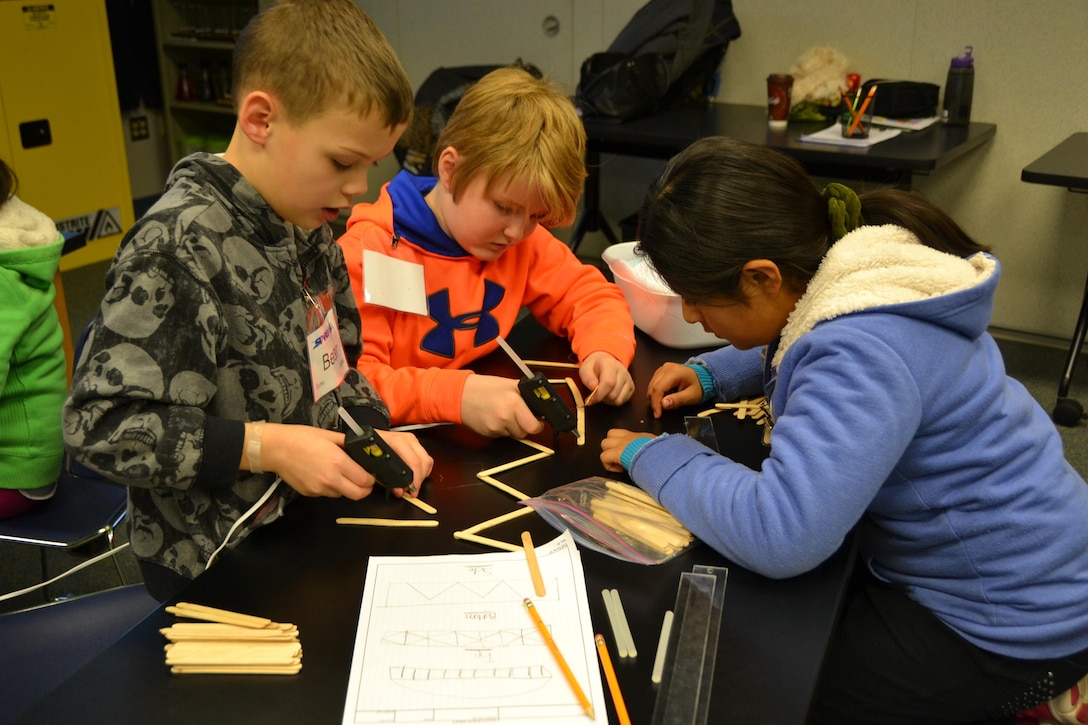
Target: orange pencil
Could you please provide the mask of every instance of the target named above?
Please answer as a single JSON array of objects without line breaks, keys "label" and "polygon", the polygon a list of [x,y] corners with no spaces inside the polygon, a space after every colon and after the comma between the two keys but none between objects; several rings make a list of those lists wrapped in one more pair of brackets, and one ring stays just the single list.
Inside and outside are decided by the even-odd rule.
[{"label": "orange pencil", "polygon": [[877,89],[878,85],[872,85],[865,99],[854,118],[852,123],[847,132],[847,136],[852,136],[860,122]]},{"label": "orange pencil", "polygon": [[593,707],[575,678],[570,668],[532,602],[529,598],[524,598],[524,604],[541,636],[563,674],[568,684],[576,696],[589,719],[595,719]]},{"label": "orange pencil", "polygon": [[596,646],[617,714],[621,725],[631,725],[629,715],[626,708],[607,647],[605,639],[601,634],[595,634],[595,640]]}]

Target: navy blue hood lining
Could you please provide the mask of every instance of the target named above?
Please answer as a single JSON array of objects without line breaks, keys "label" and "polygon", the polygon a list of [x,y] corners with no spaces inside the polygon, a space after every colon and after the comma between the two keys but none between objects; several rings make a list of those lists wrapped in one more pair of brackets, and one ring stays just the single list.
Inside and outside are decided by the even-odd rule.
[{"label": "navy blue hood lining", "polygon": [[437,254],[449,257],[465,257],[469,255],[458,243],[443,230],[424,198],[438,182],[437,177],[417,176],[402,170],[392,179],[387,188],[393,207],[393,229],[395,234],[405,238],[418,247]]}]

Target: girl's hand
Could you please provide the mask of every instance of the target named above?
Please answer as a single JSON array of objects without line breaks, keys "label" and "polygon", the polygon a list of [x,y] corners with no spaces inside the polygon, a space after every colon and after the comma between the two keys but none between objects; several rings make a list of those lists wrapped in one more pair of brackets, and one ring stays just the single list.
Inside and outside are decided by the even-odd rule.
[{"label": "girl's hand", "polygon": [[602,450],[600,458],[605,469],[612,472],[623,472],[624,469],[620,461],[624,448],[632,441],[639,438],[656,438],[653,434],[635,432],[624,429],[610,429],[601,444]]},{"label": "girl's hand", "polygon": [[655,418],[660,418],[663,410],[669,410],[699,403],[703,398],[703,391],[697,375],[689,366],[670,362],[663,365],[655,372],[647,388],[647,393]]},{"label": "girl's hand", "polygon": [[579,368],[579,375],[583,384],[592,392],[592,399],[587,396],[587,405],[602,402],[617,406],[627,402],[633,395],[635,386],[628,369],[613,356],[603,351],[599,351],[590,354]]},{"label": "girl's hand", "polygon": [[461,398],[461,422],[476,432],[489,437],[510,436],[518,439],[543,431],[544,423],[535,416],[521,397],[517,380],[498,376],[474,374],[467,378]]}]

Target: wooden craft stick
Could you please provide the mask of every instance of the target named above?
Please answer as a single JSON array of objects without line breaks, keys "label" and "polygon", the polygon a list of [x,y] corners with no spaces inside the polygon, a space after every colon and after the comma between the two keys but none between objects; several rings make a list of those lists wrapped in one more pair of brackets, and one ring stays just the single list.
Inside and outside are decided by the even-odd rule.
[{"label": "wooden craft stick", "polygon": [[542,597],[546,595],[546,590],[535,551],[530,532],[524,530],[521,535],[522,543],[534,588],[535,596]]},{"label": "wooden craft stick", "polygon": [[225,641],[187,641],[165,645],[167,664],[225,665],[252,664],[289,664],[291,660],[301,656],[301,645],[296,641],[291,642]]},{"label": "wooden craft stick", "polygon": [[414,506],[432,515],[437,513],[437,509],[423,501],[415,497],[405,495],[401,498]]},{"label": "wooden craft stick", "polygon": [[621,725],[632,725],[616,676],[604,637],[600,634],[596,634],[594,639],[600,660],[613,701],[617,716],[620,721]]},{"label": "wooden craft stick", "polygon": [[507,551],[518,553],[524,551],[521,547],[497,540],[473,534],[468,534],[461,531],[456,531],[453,538],[480,544]]},{"label": "wooden craft stick", "polygon": [[180,602],[175,606],[168,606],[165,611],[187,618],[227,624],[235,624],[240,626],[256,628],[268,627],[276,624],[269,619],[185,602]]},{"label": "wooden craft stick", "polygon": [[572,378],[566,377],[565,381],[571,392],[573,398],[576,404],[576,417],[577,445],[582,446],[586,443],[585,424],[585,409],[586,403],[583,399],[576,383]]},{"label": "wooden craft stick", "polygon": [[577,370],[580,366],[576,363],[535,360],[523,360],[524,364],[530,367],[539,367],[563,369],[573,369]]},{"label": "wooden craft stick", "polygon": [[612,589],[611,592],[619,624],[622,629],[625,644],[628,652],[628,656],[633,658],[637,656],[637,650],[633,638],[629,623],[626,617],[625,613],[619,593],[617,589]]},{"label": "wooden craft stick", "polygon": [[581,408],[585,406],[585,402],[581,394],[577,384],[572,378],[568,377],[563,380],[570,390],[575,403],[577,407]]},{"label": "wooden craft stick", "polygon": [[649,494],[637,487],[617,481],[610,480],[606,480],[605,484],[607,489],[615,493],[620,494],[636,499],[640,500],[652,507],[661,508],[660,504]]},{"label": "wooden craft stick", "polygon": [[521,502],[531,497],[505,484],[489,475],[481,474],[477,474],[478,478],[486,483],[507,493]]},{"label": "wooden craft stick", "polygon": [[652,670],[651,679],[652,683],[660,683],[662,679],[667,651],[668,642],[670,637],[674,616],[673,611],[669,610],[665,612],[664,616],[655,659]]},{"label": "wooden craft stick", "polygon": [[171,673],[176,674],[234,674],[257,675],[286,675],[297,674],[301,669],[301,662],[292,665],[278,666],[270,666],[266,665],[254,666],[237,665],[233,666],[198,666],[180,665],[171,667]]},{"label": "wooden craft stick", "polygon": [[519,439],[519,442],[525,445],[533,448],[543,453],[550,455],[554,454],[554,450],[529,439]]},{"label": "wooden craft stick", "polygon": [[217,640],[226,639],[289,640],[297,637],[297,628],[286,630],[263,628],[258,629],[229,624],[197,622],[184,622],[160,629],[160,633],[172,642],[191,639],[213,639]]},{"label": "wooden craft stick", "polygon": [[439,523],[437,520],[410,520],[375,518],[364,518],[340,517],[336,519],[336,524],[367,526],[392,527],[437,527]]},{"label": "wooden craft stick", "polygon": [[603,589],[602,595],[614,640],[616,643],[618,655],[622,658],[626,658],[628,654],[626,643],[616,612],[611,590]]},{"label": "wooden craft stick", "polygon": [[435,427],[450,425],[452,424],[448,422],[437,422],[433,423],[408,424],[399,426],[395,426],[389,429],[395,432],[409,432],[419,430],[423,430]]},{"label": "wooden craft stick", "polygon": [[584,445],[585,441],[585,417],[584,410],[585,404],[576,384],[572,378],[568,377],[561,379],[548,380],[553,384],[563,384],[567,386],[571,393],[575,403],[576,417],[576,429],[575,433],[576,437],[577,445]]},{"label": "wooden craft stick", "polygon": [[552,451],[546,452],[541,452],[532,454],[524,458],[509,462],[480,472],[477,476],[491,476],[497,473],[504,472],[552,455]]},{"label": "wooden craft stick", "polygon": [[595,396],[599,387],[599,385],[594,388],[586,398],[583,406],[588,406],[591,402]]},{"label": "wooden craft stick", "polygon": [[463,530],[462,533],[471,534],[475,534],[481,531],[534,512],[534,510],[526,505],[516,510],[485,521]]}]

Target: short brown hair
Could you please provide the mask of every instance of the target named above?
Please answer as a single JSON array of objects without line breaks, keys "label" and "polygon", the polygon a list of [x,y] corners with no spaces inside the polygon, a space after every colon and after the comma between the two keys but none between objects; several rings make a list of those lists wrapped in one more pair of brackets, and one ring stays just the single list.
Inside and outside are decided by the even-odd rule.
[{"label": "short brown hair", "polygon": [[413,101],[411,85],[397,56],[377,26],[352,0],[281,0],[272,7],[256,16],[241,33],[234,51],[233,92],[236,104],[250,91],[263,90],[277,96],[291,122],[300,123],[322,114],[338,103],[365,116],[376,107],[382,111],[388,128],[394,128],[410,119]]},{"label": "short brown hair", "polygon": [[455,200],[477,175],[486,174],[488,191],[499,176],[509,175],[510,184],[521,184],[538,191],[547,208],[546,216],[539,222],[546,227],[564,226],[573,222],[586,173],[584,162],[586,139],[584,128],[572,102],[563,91],[546,78],[537,78],[521,68],[505,67],[491,72],[470,87],[459,102],[438,139],[434,156],[437,172],[437,161],[443,150],[452,146],[460,157],[453,174],[451,192]]}]

